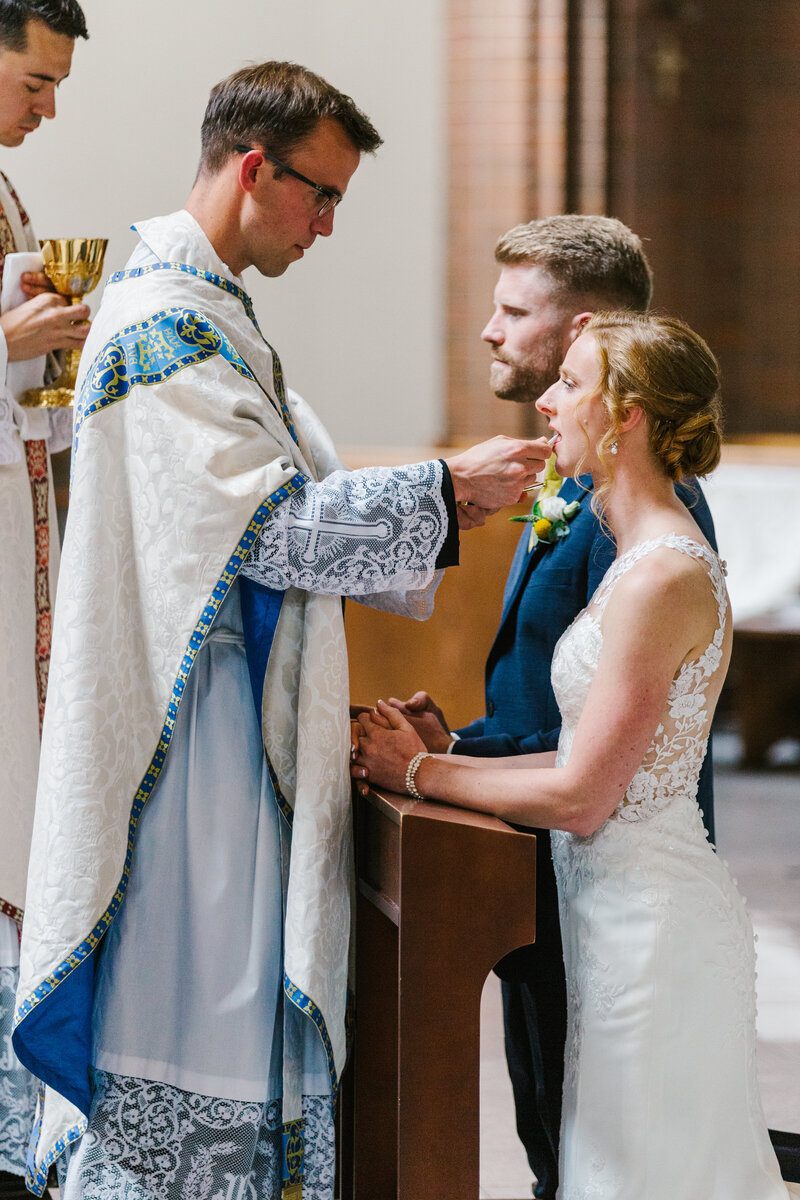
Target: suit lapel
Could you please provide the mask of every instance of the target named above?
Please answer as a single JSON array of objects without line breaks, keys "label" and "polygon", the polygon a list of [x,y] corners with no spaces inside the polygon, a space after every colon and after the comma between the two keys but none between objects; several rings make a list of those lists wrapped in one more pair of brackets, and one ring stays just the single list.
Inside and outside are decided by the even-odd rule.
[{"label": "suit lapel", "polygon": [[[513,558],[505,591],[501,621],[497,636],[501,633],[503,623],[519,592],[526,582],[530,573],[535,567],[542,555],[553,553],[557,546],[548,547],[540,542],[531,552],[527,550],[529,530],[526,522]],[[565,480],[559,492],[560,496],[568,503],[576,499],[590,503],[591,494],[574,479],[569,478]],[[591,486],[591,479],[587,476],[581,478],[586,485]]]},{"label": "suit lapel", "polygon": [[528,552],[529,527],[527,522],[524,527],[516,549],[504,595],[503,612],[503,620],[513,604],[520,589],[524,584],[532,567],[532,563],[545,551],[542,544],[538,544],[532,551]]}]

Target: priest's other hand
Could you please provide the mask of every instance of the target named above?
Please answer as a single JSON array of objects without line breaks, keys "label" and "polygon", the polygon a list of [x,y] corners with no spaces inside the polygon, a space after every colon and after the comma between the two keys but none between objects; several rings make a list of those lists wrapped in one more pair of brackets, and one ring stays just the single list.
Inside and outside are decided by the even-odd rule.
[{"label": "priest's other hand", "polygon": [[487,517],[497,510],[485,509],[473,504],[465,502],[462,502],[457,505],[457,516],[459,529],[463,532],[475,528],[483,526],[485,524]]},{"label": "priest's other hand", "polygon": [[82,304],[70,306],[65,298],[52,292],[42,292],[4,314],[0,319],[0,323],[7,343],[9,361],[28,360],[55,350],[68,349],[82,349],[90,327],[87,322],[90,312],[88,305]]},{"label": "priest's other hand", "polygon": [[392,697],[387,702],[403,715],[424,743],[427,750],[434,753],[446,753],[450,744],[454,741],[443,713],[426,691],[418,691],[408,700],[402,701]]},{"label": "priest's other hand", "polygon": [[532,440],[509,438],[502,434],[445,460],[452,478],[457,503],[473,505],[486,510],[496,510],[507,505],[516,504],[522,497],[524,489],[534,484],[537,475],[542,471],[551,452],[545,438]]}]

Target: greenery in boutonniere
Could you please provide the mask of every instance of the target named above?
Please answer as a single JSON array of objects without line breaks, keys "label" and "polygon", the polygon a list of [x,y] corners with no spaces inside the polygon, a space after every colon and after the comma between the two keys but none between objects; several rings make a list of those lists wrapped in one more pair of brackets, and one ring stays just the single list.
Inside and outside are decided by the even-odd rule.
[{"label": "greenery in boutonniere", "polygon": [[528,547],[529,553],[540,542],[548,544],[553,543],[568,535],[569,531],[569,521],[579,512],[580,500],[566,503],[558,494],[563,481],[555,469],[555,453],[548,460],[543,477],[543,486],[533,505],[530,513],[523,516],[514,516],[508,519],[514,522],[525,522],[530,524]]}]

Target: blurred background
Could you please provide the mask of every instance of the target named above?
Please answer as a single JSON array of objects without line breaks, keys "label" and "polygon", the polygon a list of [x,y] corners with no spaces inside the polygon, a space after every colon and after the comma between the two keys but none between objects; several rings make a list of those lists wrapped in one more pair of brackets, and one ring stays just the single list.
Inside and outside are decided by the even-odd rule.
[{"label": "blurred background", "polygon": [[[488,353],[480,340],[497,274],[492,248],[499,234],[520,221],[559,212],[602,212],[621,218],[643,238],[655,275],[654,307],[684,318],[706,338],[722,363],[727,435],[724,463],[707,486],[729,579],[736,630],[734,662],[718,720],[717,814],[720,846],[740,870],[762,934],[762,1068],[771,1124],[800,1130],[800,567],[800,7],[795,0],[439,0],[363,1],[196,0],[190,5],[153,0],[83,0],[92,39],[75,47],[72,76],[60,88],[58,118],[3,161],[41,236],[108,236],[107,271],[121,268],[135,243],[130,222],[183,206],[197,166],[201,118],[211,85],[245,63],[280,57],[302,62],[353,96],[385,138],[384,148],[361,166],[336,217],[335,235],[276,281],[245,274],[265,334],[279,349],[288,381],[316,407],[351,465],[414,460],[497,433],[538,434],[535,412],[494,399],[488,389]],[[423,627],[348,605],[352,688],[358,701],[427,687],[456,726],[482,713],[482,665],[491,642],[517,530],[500,515],[462,541],[462,566],[444,581],[433,620]],[[511,1118],[503,1098],[492,1098],[485,1195],[524,1194],[491,1181],[514,1154],[496,1147]]]}]

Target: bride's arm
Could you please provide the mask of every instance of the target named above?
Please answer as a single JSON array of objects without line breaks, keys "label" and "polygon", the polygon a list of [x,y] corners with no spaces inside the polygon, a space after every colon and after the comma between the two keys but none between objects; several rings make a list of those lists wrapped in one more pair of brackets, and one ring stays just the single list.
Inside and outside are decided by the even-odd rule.
[{"label": "bride's arm", "polygon": [[504,756],[491,758],[462,755],[458,755],[457,760],[459,764],[478,769],[497,768],[500,763],[503,769],[537,769],[555,766],[556,751],[544,751],[529,754],[512,756]]},{"label": "bride's arm", "polygon": [[[564,767],[507,769],[518,764],[518,759],[482,760],[480,771],[446,754],[422,759],[416,774],[416,788],[426,797],[493,814],[513,823],[564,830],[585,836],[595,831],[617,807],[648,749],[661,718],[672,681],[681,663],[693,649],[692,635],[687,631],[708,595],[708,581],[692,572],[668,570],[650,559],[646,568],[631,572],[620,580],[603,615],[603,641],[597,669],[574,736],[568,763]],[[391,728],[383,728],[365,714],[360,718],[365,730],[353,774],[357,778],[362,765],[368,769],[370,781],[403,792],[408,761],[425,747],[398,710],[382,704],[378,711]]]}]

